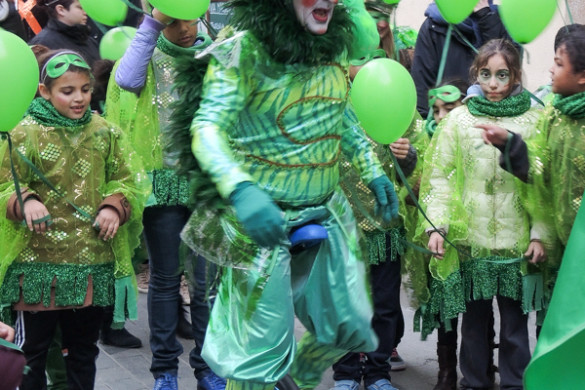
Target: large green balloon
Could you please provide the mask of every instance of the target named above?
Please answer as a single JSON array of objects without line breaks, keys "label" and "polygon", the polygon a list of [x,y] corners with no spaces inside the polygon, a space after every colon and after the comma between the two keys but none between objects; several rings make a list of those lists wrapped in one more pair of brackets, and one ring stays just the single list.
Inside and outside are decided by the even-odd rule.
[{"label": "large green balloon", "polygon": [[16,35],[1,29],[0,31],[0,131],[9,131],[13,129],[22,118],[26,110],[34,97],[38,87],[39,79],[39,69],[35,56],[25,41],[24,41]]},{"label": "large green balloon", "polygon": [[462,22],[472,13],[474,8],[480,0],[434,0],[441,14],[446,21],[453,24],[457,24]]},{"label": "large green balloon", "polygon": [[108,59],[116,61],[122,57],[127,49],[136,33],[137,29],[132,27],[125,26],[114,28],[105,33],[100,42],[99,51],[102,59]]},{"label": "large green balloon", "polygon": [[128,9],[127,5],[121,0],[79,0],[82,7],[88,16],[99,23],[109,26],[114,26],[121,25],[126,17]]},{"label": "large green balloon", "polygon": [[408,71],[399,62],[389,59],[375,59],[370,61],[357,73],[351,88],[351,97],[353,106],[362,126],[366,132],[374,141],[384,144],[392,143],[401,137],[410,125],[416,109],[416,91],[414,82]]},{"label": "large green balloon", "polygon": [[511,37],[516,41],[523,44],[530,42],[542,32],[552,19],[556,10],[557,4],[557,0],[502,0],[499,10],[502,21]]},{"label": "large green balloon", "polygon": [[192,20],[201,17],[207,10],[210,4],[210,0],[148,0],[152,5],[164,14],[176,19],[187,20]]}]

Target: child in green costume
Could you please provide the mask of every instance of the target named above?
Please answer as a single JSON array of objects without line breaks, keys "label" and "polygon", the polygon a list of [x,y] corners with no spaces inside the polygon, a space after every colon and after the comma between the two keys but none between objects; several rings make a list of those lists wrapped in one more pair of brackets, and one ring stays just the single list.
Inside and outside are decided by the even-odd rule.
[{"label": "child in green costume", "polygon": [[21,389],[38,389],[46,386],[45,367],[47,352],[58,324],[62,331],[62,345],[68,352],[65,358],[69,383],[77,383],[84,388],[92,388],[95,377],[95,360],[98,353],[97,342],[103,307],[115,304],[115,317],[122,323],[127,315],[136,317],[136,289],[133,270],[130,261],[141,231],[141,213],[148,189],[148,182],[139,160],[117,127],[92,114],[89,108],[92,82],[89,66],[77,53],[69,51],[47,52],[39,57],[40,76],[39,97],[32,101],[25,117],[11,133],[12,149],[5,142],[0,152],[2,158],[0,196],[0,240],[3,249],[0,259],[0,294],[3,320],[10,319],[11,309],[17,312],[17,343],[24,352],[31,371],[24,379]]}]

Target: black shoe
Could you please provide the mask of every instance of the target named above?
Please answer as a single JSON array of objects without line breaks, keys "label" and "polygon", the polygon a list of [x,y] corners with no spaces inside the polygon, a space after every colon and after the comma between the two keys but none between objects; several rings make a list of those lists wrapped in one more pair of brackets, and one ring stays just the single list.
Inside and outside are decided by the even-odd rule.
[{"label": "black shoe", "polygon": [[187,320],[186,315],[188,314],[187,311],[180,306],[179,309],[179,320],[177,325],[176,334],[180,337],[184,339],[190,340],[194,339],[191,323]]},{"label": "black shoe", "polygon": [[128,332],[125,328],[119,329],[112,329],[110,328],[106,330],[102,329],[101,335],[100,339],[101,339],[102,344],[113,346],[121,348],[141,348],[142,344],[141,340]]}]

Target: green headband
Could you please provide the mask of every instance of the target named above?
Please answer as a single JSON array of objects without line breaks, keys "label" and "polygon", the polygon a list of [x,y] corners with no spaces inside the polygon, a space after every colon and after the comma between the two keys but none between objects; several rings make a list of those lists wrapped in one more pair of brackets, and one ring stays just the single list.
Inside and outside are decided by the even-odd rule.
[{"label": "green headband", "polygon": [[428,90],[429,107],[432,107],[435,103],[437,99],[439,99],[447,103],[451,103],[456,101],[460,99],[462,95],[461,91],[456,87],[452,85],[445,85],[434,89]]},{"label": "green headband", "polygon": [[59,77],[63,75],[72,65],[90,70],[90,66],[77,54],[73,52],[62,52],[55,55],[48,60],[45,64],[42,70],[41,75],[41,79],[43,84],[47,76],[48,76],[54,79]]}]

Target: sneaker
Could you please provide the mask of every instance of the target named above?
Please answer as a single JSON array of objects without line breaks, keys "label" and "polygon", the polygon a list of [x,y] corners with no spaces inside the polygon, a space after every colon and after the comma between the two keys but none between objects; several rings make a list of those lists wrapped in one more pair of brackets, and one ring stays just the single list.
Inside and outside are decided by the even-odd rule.
[{"label": "sneaker", "polygon": [[166,373],[161,376],[157,378],[156,379],[154,385],[153,390],[178,390],[178,387],[177,376],[169,373]]},{"label": "sneaker", "polygon": [[180,293],[183,305],[189,306],[190,304],[190,295],[188,285],[184,274],[181,278],[180,289]]},{"label": "sneaker", "polygon": [[137,283],[137,288],[140,293],[147,294],[148,292],[149,283],[150,277],[150,272],[148,263],[147,263],[140,265],[140,272],[136,275]]},{"label": "sneaker", "polygon": [[388,379],[379,379],[374,383],[366,387],[366,390],[398,390],[398,389],[394,387]]},{"label": "sneaker", "polygon": [[197,390],[224,390],[226,386],[226,380],[218,376],[215,373],[211,372],[209,374],[205,375],[202,379],[198,380],[197,386]]},{"label": "sneaker", "polygon": [[124,328],[120,329],[113,329],[108,327],[102,329],[100,337],[102,344],[107,345],[113,346],[121,348],[141,348],[142,344],[141,340],[137,337],[133,335]]},{"label": "sneaker", "polygon": [[399,354],[398,353],[396,348],[394,348],[391,355],[390,360],[391,371],[401,371],[406,369],[406,364]]},{"label": "sneaker", "polygon": [[[340,381],[335,381],[334,385],[335,386],[329,390],[359,390],[360,385],[361,384],[354,380],[338,380]],[[384,389],[382,390],[386,390],[388,389]]]}]

